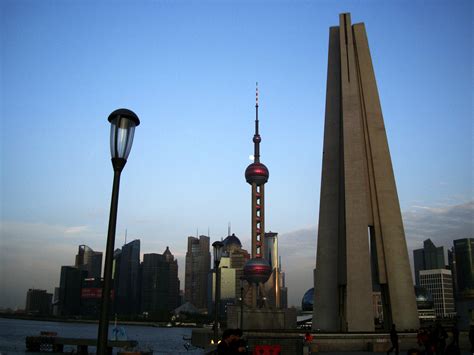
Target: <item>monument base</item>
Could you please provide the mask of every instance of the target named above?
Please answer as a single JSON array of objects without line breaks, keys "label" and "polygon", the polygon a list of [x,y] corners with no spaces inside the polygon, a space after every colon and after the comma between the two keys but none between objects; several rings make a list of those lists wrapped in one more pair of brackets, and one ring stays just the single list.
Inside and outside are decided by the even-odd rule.
[{"label": "monument base", "polygon": [[[296,309],[292,308],[288,309],[274,309],[252,308],[244,308],[243,312],[243,316],[241,319],[241,311],[240,306],[228,306],[227,311],[227,328],[241,328],[245,330],[271,330],[296,329]],[[240,324],[242,319],[244,325]]]},{"label": "monument base", "polygon": [[[313,350],[311,352],[331,352],[335,353],[352,351],[355,352],[386,352],[391,346],[390,333],[341,333],[335,334],[311,332],[313,339],[311,343],[305,343],[304,339],[306,331],[298,330],[248,330],[244,329],[244,338],[247,342],[250,350],[253,351],[255,347],[264,345],[277,346],[281,349],[281,355],[287,355],[302,354],[304,348]],[[192,345],[202,348],[209,348],[211,345],[212,333],[212,329],[193,329],[192,334]],[[419,347],[417,343],[417,333],[399,333],[399,345],[401,351]],[[460,337],[460,345],[462,350],[469,350],[469,345],[467,332],[461,332]]]}]

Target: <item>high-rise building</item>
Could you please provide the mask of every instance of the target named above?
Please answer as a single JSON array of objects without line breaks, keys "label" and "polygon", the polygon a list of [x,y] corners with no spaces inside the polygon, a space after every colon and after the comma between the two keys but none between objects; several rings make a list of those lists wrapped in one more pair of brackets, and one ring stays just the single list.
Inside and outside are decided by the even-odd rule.
[{"label": "high-rise building", "polygon": [[59,293],[58,307],[59,313],[62,316],[79,315],[81,310],[81,291],[83,282],[87,275],[87,271],[78,269],[78,268],[71,266],[62,266],[61,269]]},{"label": "high-rise building", "polygon": [[[231,262],[230,258],[227,254],[221,257],[219,265],[220,289],[220,310],[225,312],[225,306],[228,304],[234,304],[237,297],[236,290],[237,283],[236,276],[236,269],[230,268]],[[209,288],[210,292],[208,292],[208,298],[210,302],[208,304],[208,311],[213,314],[214,310],[215,298],[216,276],[216,272],[213,269],[211,273],[212,281],[212,286],[213,287]]]},{"label": "high-rise building", "polygon": [[[223,247],[224,249],[219,266],[220,272],[220,297],[221,301],[220,308],[223,313],[226,309],[226,305],[233,304],[238,304],[240,296],[242,284],[243,270],[245,263],[251,258],[247,250],[243,249],[239,238],[229,231],[229,235],[223,240]],[[214,312],[215,282],[215,270],[211,270],[209,281],[211,281],[208,293],[208,312],[210,313]],[[247,301],[251,301],[250,296]]]},{"label": "high-rise building", "polygon": [[264,255],[269,264],[271,268],[272,272],[268,280],[265,284],[265,287],[268,305],[272,308],[287,308],[282,306],[281,298],[282,292],[282,287],[287,288],[284,286],[282,286],[281,268],[278,247],[278,233],[272,232],[265,233]]},{"label": "high-rise building", "polygon": [[456,307],[458,318],[458,328],[467,330],[471,324],[474,324],[474,238],[464,238],[460,239],[454,240],[454,246],[453,251],[454,257],[453,268],[456,273]]},{"label": "high-rise building", "polygon": [[454,298],[452,284],[452,276],[451,271],[443,268],[444,269],[439,269],[421,270],[419,274],[420,280],[420,286],[428,290],[433,297],[433,299],[436,316],[442,318],[452,318],[456,316]]},{"label": "high-rise building", "polygon": [[285,272],[282,271],[281,255],[280,257],[279,267],[280,269],[279,273],[280,279],[280,308],[283,309],[287,309],[288,307],[288,289],[286,286],[286,279]]},{"label": "high-rise building", "polygon": [[51,314],[52,300],[53,295],[49,293],[45,290],[33,289],[29,289],[27,293],[25,310],[28,314],[43,315],[47,315]]},{"label": "high-rise building", "polygon": [[457,272],[455,254],[454,247],[451,247],[448,251],[448,269],[451,270],[452,274],[453,282],[453,290],[455,297],[455,299],[458,293],[457,282]]},{"label": "high-rise building", "polygon": [[151,316],[165,312],[166,313],[174,310],[179,304],[179,292],[178,263],[167,246],[165,252],[162,254],[149,253],[151,254],[144,254],[142,265],[141,292],[141,313],[146,312]]},{"label": "high-rise building", "polygon": [[100,310],[103,283],[101,278],[97,277],[90,278],[85,278],[83,281],[81,291],[81,308],[80,312],[82,316],[98,319]]},{"label": "high-rise building", "polygon": [[474,298],[474,238],[466,238],[454,240],[454,251],[456,267],[457,279],[457,286],[458,292],[461,297],[467,297]]},{"label": "high-rise building", "polygon": [[436,247],[433,242],[429,238],[423,242],[423,248],[413,250],[414,261],[415,283],[418,286],[420,286],[419,279],[419,271],[424,270],[441,269],[445,267],[444,247]]},{"label": "high-rise building", "polygon": [[313,329],[341,332],[375,331],[372,296],[375,284],[380,291],[384,306],[384,325],[386,329],[394,322],[399,330],[419,328],[419,324],[414,289],[402,219],[381,107],[364,23],[351,25],[350,13],[340,14],[340,25],[330,28],[323,155],[316,265],[315,300],[313,319]]},{"label": "high-rise building", "polygon": [[229,259],[229,268],[235,270],[235,279],[234,283],[235,287],[235,298],[240,297],[240,291],[243,274],[243,269],[246,263],[250,258],[248,251],[242,248],[242,245],[238,237],[234,234],[229,231],[229,235],[223,240],[224,248],[224,253]]},{"label": "high-rise building", "polygon": [[204,311],[207,307],[208,277],[210,266],[211,257],[209,249],[210,240],[208,236],[202,235],[198,238],[192,236],[188,237],[188,244],[185,263],[185,299],[199,309]]},{"label": "high-rise building", "polygon": [[78,249],[78,253],[75,259],[75,267],[82,270],[86,270],[88,272],[87,277],[90,278],[101,278],[102,256],[102,252],[96,252],[86,245],[79,245]]},{"label": "high-rise building", "polygon": [[121,253],[115,252],[116,262],[114,279],[115,313],[122,315],[132,316],[138,314],[140,307],[140,279],[140,240],[134,240],[122,246]]}]

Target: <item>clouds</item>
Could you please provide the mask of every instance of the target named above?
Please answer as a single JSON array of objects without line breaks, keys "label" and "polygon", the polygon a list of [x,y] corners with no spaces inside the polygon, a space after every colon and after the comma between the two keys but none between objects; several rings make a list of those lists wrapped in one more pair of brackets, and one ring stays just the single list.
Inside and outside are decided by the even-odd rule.
[{"label": "clouds", "polygon": [[289,305],[299,306],[303,295],[309,288],[313,287],[313,271],[315,267],[317,228],[314,226],[285,233],[279,234],[279,252],[282,257],[282,264],[283,270],[286,274],[286,282],[289,294]]},{"label": "clouds", "polygon": [[[438,246],[449,248],[453,245],[453,240],[463,238],[474,237],[474,200],[466,203],[455,205],[433,206],[414,206],[403,213],[405,232],[410,259],[412,259],[412,250],[421,247],[424,240],[430,238]],[[289,290],[289,304],[299,305],[304,292],[313,285],[313,271],[315,267],[317,238],[317,226],[280,234],[279,252],[282,257],[283,268],[286,273],[286,279]]]},{"label": "clouds", "polygon": [[[0,292],[0,306],[23,307],[27,289],[33,287],[46,289],[51,293],[59,283],[60,266],[73,264],[77,246],[84,243],[99,251],[103,251],[105,236],[87,225],[70,226],[8,221],[1,223],[0,267],[0,287],[4,292]],[[423,240],[429,238],[438,246],[451,247],[454,239],[474,237],[474,201],[455,205],[433,206],[416,205],[403,212],[405,231],[410,258],[413,249],[422,247]],[[299,305],[304,292],[313,286],[313,271],[315,267],[317,239],[317,225],[286,232],[279,233],[279,251],[282,258],[282,265],[286,275],[286,281],[289,291],[289,305]],[[184,259],[186,251],[186,236],[165,243],[149,241],[143,253],[147,253],[152,251],[162,253],[165,245],[169,245],[173,253],[178,260],[181,285],[184,285]],[[242,238],[245,247],[250,245],[250,240]]]},{"label": "clouds", "polygon": [[74,227],[69,227],[64,230],[64,233],[67,234],[75,234],[80,233],[86,231],[87,231],[88,227],[86,226],[72,226]]},{"label": "clouds", "polygon": [[99,249],[97,244],[99,233],[94,233],[86,226],[73,226],[51,225],[43,223],[34,223],[11,221],[3,221],[1,225],[0,268],[0,306],[9,307],[18,307],[23,308],[25,304],[26,291],[30,288],[38,288],[45,289],[49,292],[53,292],[55,287],[59,285],[60,266],[74,264],[74,256],[77,250],[77,246],[81,244],[87,244],[95,249]]},{"label": "clouds", "polygon": [[422,246],[422,241],[429,238],[437,245],[451,247],[454,239],[474,237],[474,200],[463,204],[431,207],[432,206],[414,206],[407,211],[403,213],[405,232],[409,249],[418,248]]}]

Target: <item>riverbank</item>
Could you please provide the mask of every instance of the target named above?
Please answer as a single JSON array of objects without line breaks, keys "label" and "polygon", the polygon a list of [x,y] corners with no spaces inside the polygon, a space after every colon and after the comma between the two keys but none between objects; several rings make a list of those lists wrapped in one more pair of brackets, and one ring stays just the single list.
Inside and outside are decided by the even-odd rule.
[{"label": "riverbank", "polygon": [[[52,322],[67,323],[98,324],[98,320],[93,319],[73,318],[69,318],[50,316],[42,316],[22,314],[0,313],[0,318],[11,319]],[[152,327],[160,327],[169,328],[169,322],[136,321],[131,321],[117,320],[117,325],[132,325]],[[173,324],[172,327],[187,328],[202,328],[202,326],[199,326],[195,323],[184,323],[182,322],[178,324]],[[111,325],[115,320],[110,320]]]}]

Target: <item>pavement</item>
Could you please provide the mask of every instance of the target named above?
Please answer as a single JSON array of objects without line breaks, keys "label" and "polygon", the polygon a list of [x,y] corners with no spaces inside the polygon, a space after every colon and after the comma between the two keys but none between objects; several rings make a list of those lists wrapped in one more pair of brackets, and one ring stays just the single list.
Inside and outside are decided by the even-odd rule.
[{"label": "pavement", "polygon": [[[315,355],[327,355],[331,354],[332,355],[336,354],[349,355],[365,355],[382,354],[386,354],[386,352],[381,352],[361,351],[336,351],[332,352],[320,351],[322,352],[312,353]],[[461,350],[461,355],[474,355],[469,351]],[[405,355],[407,351],[400,351],[399,355]],[[392,354],[396,354],[393,351]]]}]

